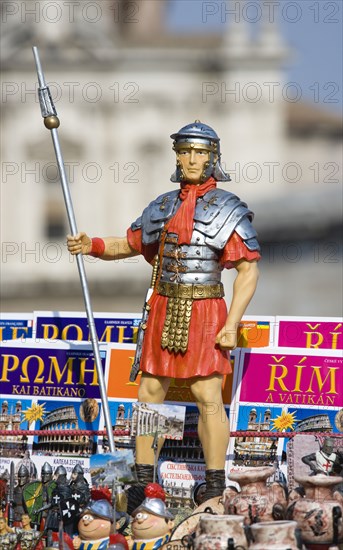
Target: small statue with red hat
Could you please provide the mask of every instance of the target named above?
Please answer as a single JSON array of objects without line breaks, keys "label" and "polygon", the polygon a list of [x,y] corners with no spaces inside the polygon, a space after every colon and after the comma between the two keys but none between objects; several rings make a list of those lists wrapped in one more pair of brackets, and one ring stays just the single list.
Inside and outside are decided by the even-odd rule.
[{"label": "small statue with red hat", "polygon": [[[114,523],[114,518],[118,519],[118,515],[109,501],[109,495],[107,496],[105,491],[92,491],[92,498],[99,498],[97,500],[90,500],[81,513],[78,523],[78,535],[73,538],[73,546],[75,550],[106,550],[110,549],[123,550],[128,550],[128,545],[124,536],[120,533],[116,533],[116,527]],[[106,498],[100,498],[102,496]]]},{"label": "small statue with red hat", "polygon": [[146,497],[140,506],[135,509],[132,514],[133,519],[131,524],[132,536],[130,550],[156,550],[162,547],[169,540],[171,531],[174,526],[174,517],[167,508],[165,502],[165,492],[159,484],[155,483],[149,483],[146,487],[144,492]]}]

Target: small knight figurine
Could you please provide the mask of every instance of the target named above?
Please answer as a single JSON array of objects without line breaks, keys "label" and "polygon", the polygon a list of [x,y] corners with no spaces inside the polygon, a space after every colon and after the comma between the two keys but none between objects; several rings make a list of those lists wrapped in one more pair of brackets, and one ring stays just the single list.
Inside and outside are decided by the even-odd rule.
[{"label": "small knight figurine", "polygon": [[24,508],[23,492],[24,486],[30,481],[30,476],[28,468],[22,463],[18,471],[18,482],[14,489],[13,496],[14,494],[14,525],[20,526],[21,522],[21,518],[25,511]]},{"label": "small knight figurine", "polygon": [[78,462],[73,469],[71,474],[71,478],[69,484],[72,491],[72,498],[78,502],[80,509],[84,507],[90,498],[90,491],[88,482],[84,476],[84,471],[81,465]]},{"label": "small knight figurine", "polygon": [[302,457],[302,462],[310,467],[311,471],[310,475],[323,474],[330,476],[342,475],[343,466],[343,454],[342,449],[334,450],[334,440],[330,437],[326,437],[322,445],[318,451]]}]

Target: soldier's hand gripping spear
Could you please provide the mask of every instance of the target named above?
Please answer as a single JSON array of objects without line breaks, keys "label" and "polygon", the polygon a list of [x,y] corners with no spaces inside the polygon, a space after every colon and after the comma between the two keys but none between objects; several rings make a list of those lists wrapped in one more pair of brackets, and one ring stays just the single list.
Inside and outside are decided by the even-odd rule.
[{"label": "soldier's hand gripping spear", "polygon": [[[54,148],[61,181],[64,199],[67,211],[70,229],[73,235],[78,233],[65,167],[59,141],[57,128],[59,127],[60,122],[47,85],[46,84],[39,57],[38,48],[32,47],[36,65],[39,84],[38,96],[45,127],[50,130]],[[84,264],[82,254],[78,254],[76,258],[83,294],[95,360],[99,383],[99,386],[110,450],[111,452],[115,452],[115,446],[107,396],[100,355],[98,341],[87,282]]]}]

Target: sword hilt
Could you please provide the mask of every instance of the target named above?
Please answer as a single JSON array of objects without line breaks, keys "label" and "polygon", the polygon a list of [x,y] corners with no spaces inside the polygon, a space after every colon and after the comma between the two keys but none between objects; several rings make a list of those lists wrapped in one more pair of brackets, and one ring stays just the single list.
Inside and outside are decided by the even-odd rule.
[{"label": "sword hilt", "polygon": [[159,264],[159,258],[156,254],[153,260],[153,268],[151,282],[151,288],[154,288],[156,284],[158,272]]}]

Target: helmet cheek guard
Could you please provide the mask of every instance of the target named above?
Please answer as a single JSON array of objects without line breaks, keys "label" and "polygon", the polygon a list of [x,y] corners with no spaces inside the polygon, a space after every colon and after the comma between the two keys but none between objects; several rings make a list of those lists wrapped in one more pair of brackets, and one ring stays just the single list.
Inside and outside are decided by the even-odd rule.
[{"label": "helmet cheek guard", "polygon": [[171,181],[175,183],[178,182],[184,181],[185,175],[183,171],[182,166],[179,160],[179,156],[177,152],[176,154],[176,169],[174,173],[171,177]]},{"label": "helmet cheek guard", "polygon": [[231,181],[230,177],[223,169],[220,162],[221,157],[220,148],[220,139],[214,130],[209,126],[198,121],[187,125],[182,128],[176,133],[169,136],[174,140],[173,145],[173,149],[176,153],[177,157],[176,165],[176,169],[174,173],[171,177],[171,182],[183,182],[185,177],[183,173],[181,165],[178,159],[178,151],[183,148],[188,148],[203,149],[209,151],[209,160],[205,163],[203,172],[201,178],[202,183],[212,176],[218,181]]}]

